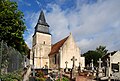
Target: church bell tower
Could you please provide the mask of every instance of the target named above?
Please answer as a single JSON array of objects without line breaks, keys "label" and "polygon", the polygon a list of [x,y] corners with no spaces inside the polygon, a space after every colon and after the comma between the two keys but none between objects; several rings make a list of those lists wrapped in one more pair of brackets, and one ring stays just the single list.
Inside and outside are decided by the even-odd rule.
[{"label": "church bell tower", "polygon": [[41,10],[40,15],[38,21],[35,27],[35,31],[33,36],[32,47],[32,51],[33,57],[32,55],[33,60],[32,61],[32,65],[34,65],[34,68],[37,69],[45,68],[49,68],[49,59],[48,54],[50,53],[51,49],[51,34],[49,32],[49,26],[46,21],[45,18],[43,10],[42,12]]}]

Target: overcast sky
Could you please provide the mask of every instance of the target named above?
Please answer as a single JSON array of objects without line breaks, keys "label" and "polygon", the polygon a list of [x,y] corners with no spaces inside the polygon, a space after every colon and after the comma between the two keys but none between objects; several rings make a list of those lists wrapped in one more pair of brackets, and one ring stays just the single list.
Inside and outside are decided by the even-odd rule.
[{"label": "overcast sky", "polygon": [[60,40],[69,35],[70,31],[72,33],[75,40],[77,44],[80,48],[83,54],[89,50],[93,50],[100,45],[106,46],[109,51],[113,51],[120,50],[120,0],[13,0],[18,2],[19,9],[22,10],[25,16],[25,21],[27,28],[28,31],[25,32],[24,37],[25,40],[29,47],[31,48],[32,44],[32,36],[34,32],[34,28],[37,22],[41,9],[44,11],[47,23],[50,25],[50,32],[52,35],[52,43],[58,42]]}]

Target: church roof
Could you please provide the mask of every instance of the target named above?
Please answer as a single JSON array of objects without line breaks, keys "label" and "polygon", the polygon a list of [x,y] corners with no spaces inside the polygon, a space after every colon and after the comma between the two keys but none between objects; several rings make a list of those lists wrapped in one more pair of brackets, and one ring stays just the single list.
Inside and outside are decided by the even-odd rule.
[{"label": "church roof", "polygon": [[43,11],[41,11],[40,14],[38,21],[35,27],[35,31],[34,35],[37,31],[38,32],[51,35],[49,32],[49,26],[46,21],[45,16]]},{"label": "church roof", "polygon": [[38,21],[38,24],[48,26],[49,28],[49,26],[46,21],[45,18],[44,13],[45,12],[41,11]]},{"label": "church roof", "polygon": [[49,56],[59,52],[60,47],[64,44],[68,37],[67,37],[63,39],[53,45],[52,46],[51,51],[49,55]]}]

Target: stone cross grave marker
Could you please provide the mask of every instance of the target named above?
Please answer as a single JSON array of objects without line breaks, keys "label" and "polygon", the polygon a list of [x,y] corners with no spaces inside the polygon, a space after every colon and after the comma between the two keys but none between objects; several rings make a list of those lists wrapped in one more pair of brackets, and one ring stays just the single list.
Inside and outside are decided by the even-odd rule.
[{"label": "stone cross grave marker", "polygon": [[101,66],[102,62],[100,57],[98,63],[99,63],[99,67],[97,68],[101,69]]},{"label": "stone cross grave marker", "polygon": [[48,69],[48,62],[46,62],[45,69]]},{"label": "stone cross grave marker", "polygon": [[107,67],[109,67],[109,62],[108,57],[106,63],[107,63]]},{"label": "stone cross grave marker", "polygon": [[78,72],[79,76],[80,75],[81,69],[81,63],[79,61]]},{"label": "stone cross grave marker", "polygon": [[106,65],[107,63],[106,72],[106,77],[110,76],[109,75],[109,61],[107,57]]},{"label": "stone cross grave marker", "polygon": [[79,61],[79,67],[81,70],[81,63]]},{"label": "stone cross grave marker", "polygon": [[68,72],[68,67],[67,66],[68,62],[66,60],[65,64],[66,64],[65,72]]},{"label": "stone cross grave marker", "polygon": [[73,58],[70,60],[73,61],[73,67],[71,68],[75,68],[75,61],[77,61],[77,58],[76,60],[74,55]]},{"label": "stone cross grave marker", "polygon": [[98,72],[98,77],[102,77],[102,70],[101,66],[102,62],[100,57],[98,63],[99,63]]},{"label": "stone cross grave marker", "polygon": [[109,59],[109,72],[108,77],[108,81],[111,81],[111,53],[109,56],[110,61]]},{"label": "stone cross grave marker", "polygon": [[65,65],[66,63],[66,69],[67,67],[68,62],[66,60]]},{"label": "stone cross grave marker", "polygon": [[108,74],[108,81],[111,81],[111,53],[109,56],[110,60],[109,61],[109,66],[108,71],[109,69]]},{"label": "stone cross grave marker", "polygon": [[92,58],[91,63],[92,70],[94,70],[93,60]]},{"label": "stone cross grave marker", "polygon": [[75,79],[76,75],[75,62],[76,61],[78,60],[74,58],[76,57],[74,55],[73,58],[70,60],[73,61],[73,64],[71,72],[72,72],[71,75],[71,77],[69,78]]}]

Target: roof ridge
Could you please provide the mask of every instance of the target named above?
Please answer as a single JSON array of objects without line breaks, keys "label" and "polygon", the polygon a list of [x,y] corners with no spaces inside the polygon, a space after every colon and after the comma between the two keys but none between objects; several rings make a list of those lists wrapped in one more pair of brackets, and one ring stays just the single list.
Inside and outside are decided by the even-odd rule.
[{"label": "roof ridge", "polygon": [[63,45],[68,38],[70,36],[68,36],[63,39],[59,41],[53,45],[52,44],[51,52],[48,54],[51,55],[55,53],[59,52],[60,47]]},{"label": "roof ridge", "polygon": [[66,39],[66,41],[69,36],[68,36],[64,38],[54,44],[54,45]]}]

